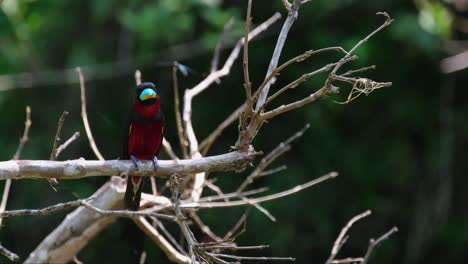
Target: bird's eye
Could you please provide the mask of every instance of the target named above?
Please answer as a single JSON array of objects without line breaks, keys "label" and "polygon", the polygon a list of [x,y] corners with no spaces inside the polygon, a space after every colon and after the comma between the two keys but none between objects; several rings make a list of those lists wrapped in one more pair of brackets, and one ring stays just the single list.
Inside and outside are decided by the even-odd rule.
[{"label": "bird's eye", "polygon": [[145,88],[141,93],[139,97],[140,100],[143,101],[150,99],[153,99],[157,97],[157,94],[153,89],[149,88]]}]

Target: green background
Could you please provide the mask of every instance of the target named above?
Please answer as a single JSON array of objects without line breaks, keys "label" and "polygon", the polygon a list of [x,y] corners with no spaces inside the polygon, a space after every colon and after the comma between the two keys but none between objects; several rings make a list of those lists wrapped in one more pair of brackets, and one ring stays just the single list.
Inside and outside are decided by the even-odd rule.
[{"label": "green background", "polygon": [[[361,97],[347,106],[333,103],[345,99],[351,87],[341,84],[341,93],[276,118],[264,126],[254,142],[255,149],[268,151],[308,123],[312,125],[304,136],[293,144],[293,149],[277,160],[274,165],[287,164],[288,170],[258,180],[252,188],[267,184],[271,192],[285,190],[334,170],[340,173],[340,177],[294,195],[263,205],[278,219],[275,224],[255,209],[249,210],[246,233],[237,239],[241,245],[270,244],[271,248],[248,255],[285,256],[297,257],[297,263],[324,263],[341,228],[351,217],[368,209],[374,213],[354,226],[340,257],[356,257],[364,255],[369,238],[379,236],[395,225],[401,230],[377,249],[371,263],[468,263],[468,228],[465,191],[467,163],[464,149],[468,147],[466,71],[446,75],[440,72],[440,60],[457,51],[449,44],[467,37],[452,24],[456,17],[449,7],[435,1],[315,0],[301,8],[299,16],[288,37],[280,63],[309,49],[338,46],[348,49],[383,22],[375,12],[387,11],[396,21],[358,50],[359,61],[352,63],[353,68],[376,64],[378,68],[364,75],[375,80],[393,82],[393,86]],[[97,144],[105,158],[119,158],[127,113],[132,101],[135,69],[141,69],[144,81],[153,81],[160,87],[167,121],[167,139],[178,147],[173,110],[172,70],[169,66],[175,59],[197,72],[180,79],[180,93],[201,81],[209,72],[212,52],[225,23],[233,16],[235,23],[229,38],[232,42],[242,35],[246,1],[233,0],[89,1],[22,1],[4,0],[0,13],[0,160],[8,160],[13,156],[23,129],[25,105],[32,107],[32,125],[28,142],[22,154],[22,159],[49,159],[58,118],[63,110],[69,111],[62,134],[65,139],[78,130],[83,135],[61,155],[60,160],[80,158],[95,159],[88,145],[81,122],[78,78],[73,68],[81,65],[86,78],[88,113]],[[134,248],[142,242],[148,255],[148,263],[167,263],[165,256],[153,243],[123,218],[106,229],[78,254],[83,263],[134,263],[139,254]],[[229,76],[194,100],[193,124],[199,140],[203,139],[231,112],[241,104],[244,97],[242,66],[238,59]],[[90,195],[107,180],[103,176],[71,181],[61,181],[55,193],[45,180],[14,180],[7,209],[37,208]],[[9,218],[4,220],[0,233],[0,243],[24,258],[63,220],[66,211],[46,216]],[[263,79],[282,23],[278,23],[250,45],[250,75],[255,88]],[[201,216],[218,234],[225,234],[247,208],[201,210]],[[326,54],[288,68],[279,78],[273,90],[320,66],[337,59],[336,55]],[[280,1],[257,1],[253,5],[253,24],[259,24],[276,12],[286,13]],[[280,103],[292,102],[321,87],[323,76],[309,81],[281,96]],[[209,154],[225,153],[235,142],[238,128],[234,125],[228,128]],[[216,173],[217,183],[227,192],[235,190],[242,178],[234,173]],[[178,237],[177,228],[169,224],[169,229]],[[222,55],[222,62],[230,51],[229,45]],[[457,17],[467,14],[459,10]]]}]

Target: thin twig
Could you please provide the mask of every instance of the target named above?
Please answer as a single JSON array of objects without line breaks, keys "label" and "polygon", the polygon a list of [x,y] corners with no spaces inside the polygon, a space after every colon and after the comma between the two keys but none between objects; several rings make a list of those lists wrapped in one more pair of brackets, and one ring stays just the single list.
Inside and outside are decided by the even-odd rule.
[{"label": "thin twig", "polygon": [[334,178],[338,176],[338,172],[331,172],[323,176],[308,182],[304,184],[298,185],[290,189],[280,192],[265,196],[257,198],[249,198],[249,202],[244,201],[242,200],[238,201],[222,202],[190,202],[181,204],[182,208],[212,208],[229,207],[246,205],[252,203],[260,203],[277,199],[294,194],[305,189],[313,186],[326,180]]},{"label": "thin twig", "polygon": [[[280,33],[272,56],[265,78],[267,78],[273,71],[277,67],[280,56],[286,40],[288,34],[292,25],[297,18],[301,0],[294,0],[293,4],[287,9],[289,10],[288,15],[284,23]],[[256,105],[255,111],[257,111],[262,107],[266,100],[268,95],[269,89],[271,85],[271,80],[265,86],[260,95]]]},{"label": "thin twig", "polygon": [[251,201],[251,200],[244,196],[239,196],[241,200],[246,202],[254,207],[266,216],[273,222],[276,222],[276,217],[273,216],[267,209],[260,205]]},{"label": "thin twig", "polygon": [[158,246],[166,255],[170,260],[176,263],[190,263],[191,260],[186,256],[175,249],[144,217],[139,217],[134,219],[134,221],[137,225],[149,238],[155,242]]},{"label": "thin twig", "polygon": [[[57,149],[59,145],[61,135],[61,131],[63,127],[64,122],[67,115],[69,114],[68,111],[63,111],[63,112],[59,119],[56,133],[52,149],[50,156],[50,160],[56,160],[58,156],[57,153]],[[48,179],[49,184],[53,190],[57,192],[56,186],[58,185],[58,181],[54,178],[49,178],[51,179]]]},{"label": "thin twig", "polygon": [[289,11],[291,7],[291,5],[288,0],[282,0],[284,6],[287,11]]},{"label": "thin twig", "polygon": [[220,257],[224,258],[240,260],[258,260],[285,261],[295,261],[295,258],[289,257],[251,257],[239,256],[223,254],[211,253],[206,253],[212,256]]},{"label": "thin twig", "polygon": [[227,36],[234,23],[234,19],[230,18],[223,28],[223,31],[219,38],[219,39],[215,48],[214,54],[211,63],[211,67],[210,74],[218,69],[220,54]]},{"label": "thin twig", "polygon": [[234,251],[241,250],[263,249],[271,247],[268,245],[248,246],[242,246],[224,245],[209,245],[205,246],[202,244],[200,244],[199,247],[200,247],[208,249],[213,249],[230,250]]},{"label": "thin twig", "polygon": [[170,143],[164,138],[163,139],[163,146],[166,152],[169,156],[171,159],[175,160],[179,160],[179,159],[175,153],[174,152]]},{"label": "thin twig", "polygon": [[32,123],[31,120],[30,116],[31,114],[31,110],[30,106],[26,106],[26,116],[25,125],[22,137],[19,139],[19,143],[16,151],[12,159],[17,160],[18,160],[26,143],[29,139],[28,136],[30,127]]},{"label": "thin twig", "polygon": [[248,36],[250,31],[250,27],[252,19],[251,16],[252,0],[249,0],[248,2],[246,20],[245,22],[244,35],[243,60],[244,83],[247,102],[247,104],[248,109],[249,112],[252,104],[253,104],[251,91],[251,84],[249,74],[248,52],[249,40]]},{"label": "thin twig", "polygon": [[140,85],[142,81],[141,80],[141,72],[138,68],[136,71],[135,69],[135,74],[134,74],[136,85]]},{"label": "thin twig", "polygon": [[243,214],[232,228],[227,232],[223,238],[224,242],[225,241],[231,238],[243,224],[245,224],[247,217],[247,213]]},{"label": "thin twig", "polygon": [[145,264],[146,262],[147,255],[145,251],[143,251],[140,256],[139,263],[140,264]]},{"label": "thin twig", "polygon": [[354,223],[370,215],[372,211],[368,210],[356,216],[349,220],[347,224],[343,227],[340,233],[334,243],[333,247],[331,251],[330,256],[326,262],[326,264],[331,264],[334,259],[344,244],[346,240],[345,236]]},{"label": "thin twig", "polygon": [[72,136],[57,148],[56,154],[56,158],[58,158],[62,151],[66,149],[69,145],[80,137],[80,133],[79,132],[75,132]]},{"label": "thin twig", "polygon": [[222,238],[217,235],[212,231],[208,225],[206,225],[198,215],[196,212],[191,212],[191,214],[190,215],[195,224],[197,224],[201,231],[207,235],[212,239],[215,241],[219,242],[223,240]]},{"label": "thin twig", "polygon": [[103,215],[121,217],[125,217],[132,218],[141,216],[145,216],[156,217],[162,219],[170,220],[172,221],[176,221],[176,217],[171,215],[156,213],[151,209],[147,209],[139,211],[119,210],[106,210],[98,208],[92,205],[85,199],[86,200],[80,200],[80,204],[91,210]]},{"label": "thin twig", "polygon": [[343,74],[340,75],[342,76],[347,76],[352,75],[358,73],[359,73],[370,70],[373,70],[377,67],[374,65],[370,65],[372,66],[363,67],[359,69],[354,70],[350,70],[347,72]]},{"label": "thin twig", "polygon": [[360,257],[358,258],[348,258],[336,260],[331,261],[330,263],[333,264],[347,264],[360,263],[365,259]]},{"label": "thin twig", "polygon": [[184,127],[183,127],[181,114],[180,107],[180,102],[179,91],[177,74],[178,72],[177,62],[174,62],[173,64],[172,73],[173,81],[174,103],[174,108],[176,120],[177,130],[180,146],[182,153],[182,154],[184,158],[188,158],[189,157],[187,149],[188,145],[185,135]]},{"label": "thin twig", "polygon": [[61,133],[66,116],[70,113],[67,111],[63,111],[59,119],[56,133],[52,149],[50,156],[50,160],[56,160],[58,155],[57,154],[57,149],[59,145],[61,134]]},{"label": "thin twig", "polygon": [[[17,160],[19,159],[23,149],[25,145],[29,139],[28,137],[30,128],[32,123],[31,120],[31,110],[30,106],[26,106],[26,117],[24,129],[22,137],[19,139],[19,143],[16,151],[12,158],[13,160]],[[11,179],[7,179],[5,182],[4,191],[3,190],[2,200],[0,206],[0,213],[3,213],[5,211],[8,200],[12,182],[11,183]],[[1,227],[3,218],[0,218],[0,229]]]},{"label": "thin twig", "polygon": [[2,245],[0,243],[0,253],[9,259],[10,261],[15,262],[19,260],[19,256],[16,254],[12,252],[6,248]]},{"label": "thin twig", "polygon": [[53,212],[67,209],[77,207],[82,205],[82,201],[85,201],[81,199],[79,200],[61,203],[43,208],[39,209],[25,209],[6,211],[0,213],[0,217],[5,218],[9,217],[33,215],[47,215]]},{"label": "thin twig", "polygon": [[99,160],[104,160],[104,158],[100,152],[97,147],[93,136],[91,130],[88,119],[86,108],[86,103],[85,86],[84,77],[83,75],[80,67],[77,67],[75,71],[79,74],[81,97],[80,95],[81,101],[81,114],[86,133],[90,146],[92,149],[94,153]]},{"label": "thin twig", "polygon": [[[263,90],[266,85],[274,78],[278,75],[286,68],[291,65],[295,63],[301,62],[311,57],[311,56],[330,51],[336,51],[341,52],[345,54],[347,54],[347,52],[341,47],[326,47],[328,48],[324,48],[317,50],[309,50],[295,57],[284,63],[280,66],[273,70],[271,74],[267,77],[265,79],[261,85],[259,87],[255,93],[254,99],[256,99],[260,94]],[[265,105],[267,104],[275,98],[272,95],[273,99],[268,98],[267,103],[266,101]]]},{"label": "thin twig", "polygon": [[79,260],[77,256],[74,256],[73,258],[73,262],[76,264],[85,264],[83,262]]},{"label": "thin twig", "polygon": [[189,255],[191,259],[191,264],[196,264],[196,255],[195,247],[198,243],[193,234],[189,228],[184,216],[180,207],[180,177],[176,174],[171,177],[170,182],[172,194],[172,198],[173,208],[176,216],[176,220],[185,238],[187,243],[188,243]]},{"label": "thin twig", "polygon": [[156,218],[155,217],[151,217],[154,223],[153,226],[155,225],[162,231],[165,236],[177,249],[178,250],[183,254],[187,255],[187,253],[184,249],[175,239],[165,227],[163,223]]},{"label": "thin twig", "polygon": [[199,147],[202,151],[202,155],[206,155],[210,149],[212,145],[219,137],[226,128],[239,119],[239,115],[243,112],[246,105],[245,103],[240,106],[223,121],[211,134],[200,143]]},{"label": "thin twig", "polygon": [[281,165],[283,166],[280,166],[276,168],[268,170],[266,170],[260,173],[258,177],[268,176],[269,175],[274,174],[276,173],[287,169],[287,166],[285,165]]},{"label": "thin twig", "polygon": [[393,228],[377,239],[370,239],[369,244],[369,246],[366,254],[361,264],[367,264],[375,248],[381,243],[385,240],[386,240],[392,235],[398,231],[398,229],[397,227],[393,227]]},{"label": "thin twig", "polygon": [[247,186],[253,182],[255,178],[259,177],[264,170],[281,155],[290,149],[290,143],[298,138],[302,137],[304,133],[310,126],[310,124],[306,124],[306,126],[289,138],[283,142],[282,142],[274,149],[261,160],[259,164],[252,173],[247,176],[246,178],[237,189],[237,192],[242,192]]},{"label": "thin twig", "polygon": [[210,202],[218,200],[223,200],[231,198],[239,197],[239,195],[243,196],[247,196],[264,192],[268,190],[268,188],[267,187],[263,187],[261,188],[239,193],[237,192],[236,192],[225,194],[221,196],[220,195],[203,197],[198,201],[203,202]]}]

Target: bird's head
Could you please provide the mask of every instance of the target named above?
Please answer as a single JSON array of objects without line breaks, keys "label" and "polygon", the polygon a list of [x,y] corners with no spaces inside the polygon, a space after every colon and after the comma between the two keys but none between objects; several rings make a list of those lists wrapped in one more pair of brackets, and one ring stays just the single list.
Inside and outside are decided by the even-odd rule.
[{"label": "bird's head", "polygon": [[136,87],[136,94],[138,102],[144,105],[151,105],[158,101],[159,99],[159,95],[156,88],[154,84],[150,82],[144,82],[146,83],[142,83]]}]

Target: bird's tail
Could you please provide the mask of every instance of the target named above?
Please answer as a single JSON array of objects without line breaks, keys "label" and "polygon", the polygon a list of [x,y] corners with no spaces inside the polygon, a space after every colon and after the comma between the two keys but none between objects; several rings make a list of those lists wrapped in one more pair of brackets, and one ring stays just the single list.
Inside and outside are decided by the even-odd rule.
[{"label": "bird's tail", "polygon": [[134,210],[135,211],[139,209],[140,205],[141,195],[143,184],[143,178],[139,176],[129,176],[127,180],[126,192],[125,193],[124,200],[125,208],[130,210]]}]

